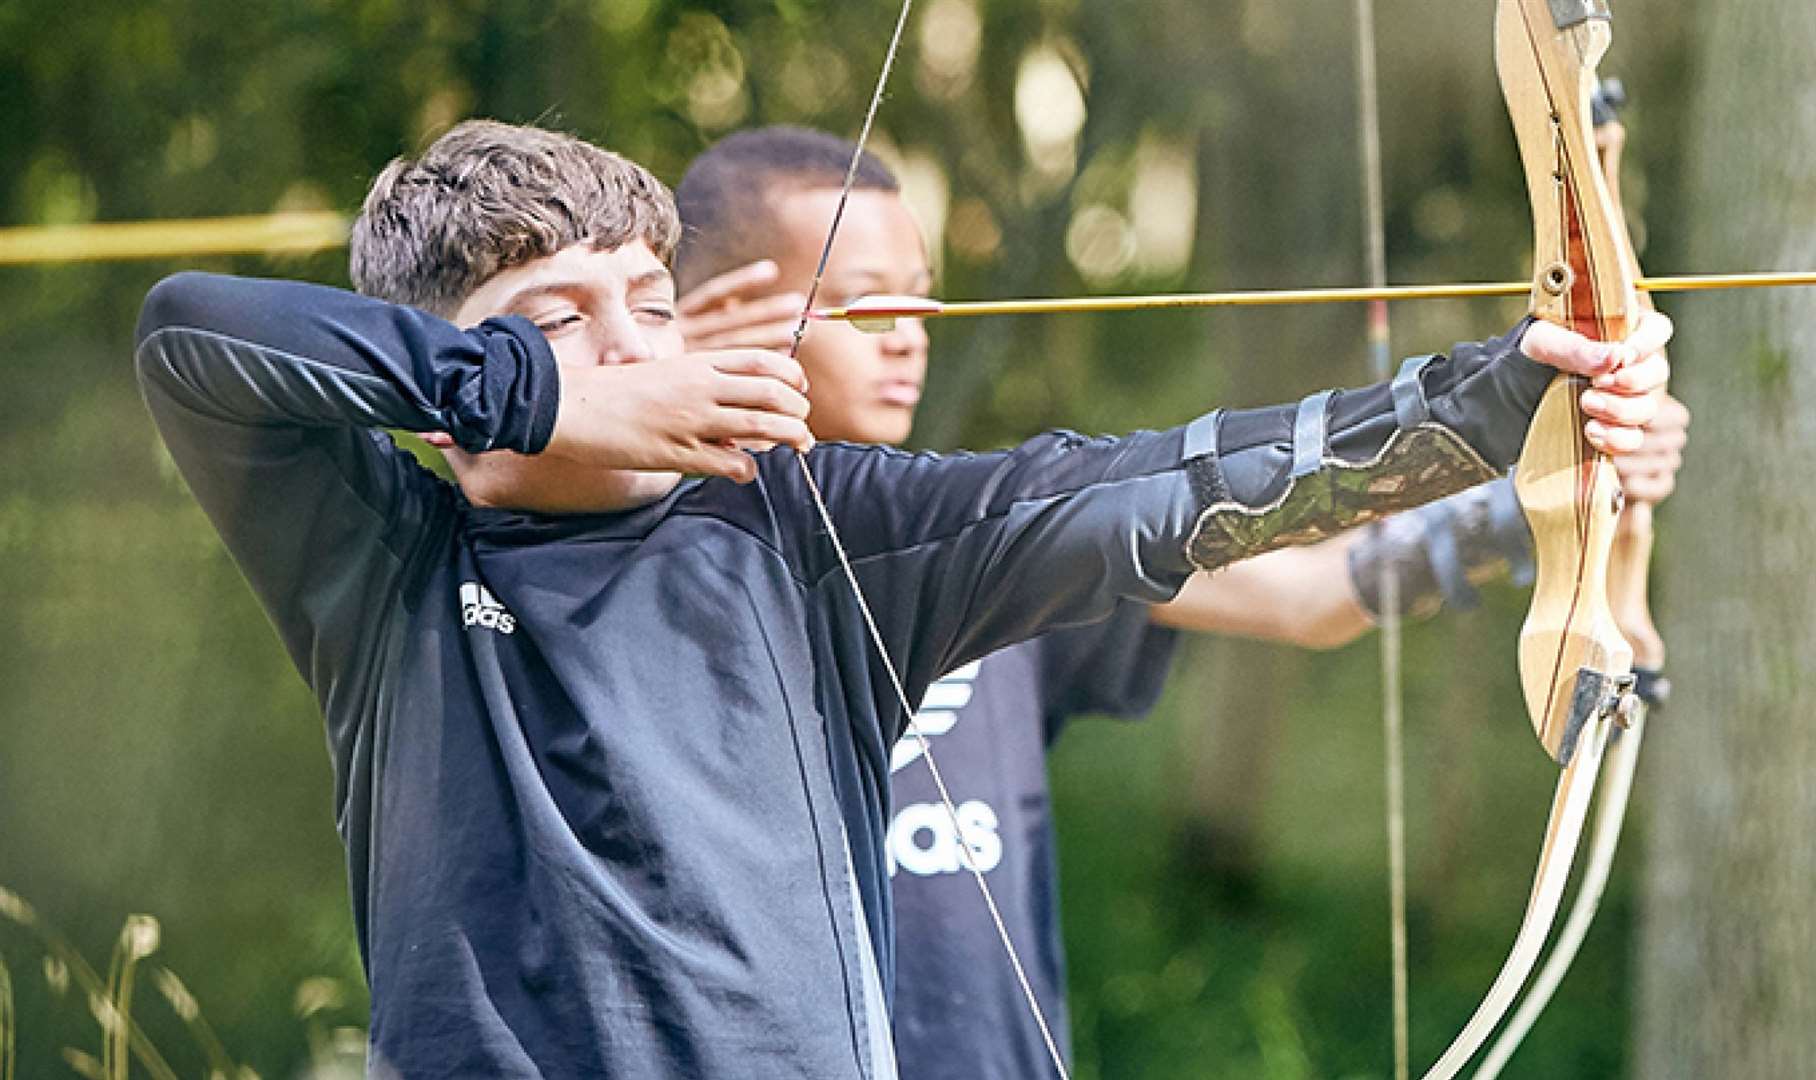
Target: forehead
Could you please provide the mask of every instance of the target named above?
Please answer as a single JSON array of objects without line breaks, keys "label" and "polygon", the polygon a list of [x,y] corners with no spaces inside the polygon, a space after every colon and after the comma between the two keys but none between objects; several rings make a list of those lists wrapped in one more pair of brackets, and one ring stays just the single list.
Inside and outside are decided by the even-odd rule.
[{"label": "forehead", "polygon": [[[834,264],[880,259],[899,267],[904,262],[925,265],[925,244],[915,221],[900,193],[870,189],[853,190],[845,208],[831,256]],[[831,187],[781,192],[771,197],[783,244],[798,251],[810,250],[816,260],[839,202],[839,191]]]},{"label": "forehead", "polygon": [[478,287],[462,306],[462,313],[494,314],[509,311],[515,305],[533,297],[557,293],[584,293],[602,297],[620,296],[638,288],[673,288],[668,269],[643,240],[638,239],[612,249],[600,249],[586,243],[574,244],[555,253],[503,270]]}]

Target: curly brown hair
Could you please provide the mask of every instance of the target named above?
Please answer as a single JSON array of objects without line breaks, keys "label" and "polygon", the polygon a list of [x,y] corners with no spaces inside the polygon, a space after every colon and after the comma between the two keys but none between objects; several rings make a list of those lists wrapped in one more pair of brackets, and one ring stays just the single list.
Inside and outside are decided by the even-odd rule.
[{"label": "curly brown hair", "polygon": [[662,183],[637,163],[564,133],[486,120],[468,120],[436,139],[417,159],[395,158],[374,180],[350,235],[350,273],[360,292],[450,317],[474,290],[501,271],[585,242],[607,251],[640,238],[666,263],[672,256],[681,229],[672,196]]}]

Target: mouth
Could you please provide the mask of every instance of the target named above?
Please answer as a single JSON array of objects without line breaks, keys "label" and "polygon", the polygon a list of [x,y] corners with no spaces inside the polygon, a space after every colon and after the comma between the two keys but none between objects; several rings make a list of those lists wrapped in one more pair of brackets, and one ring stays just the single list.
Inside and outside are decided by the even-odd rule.
[{"label": "mouth", "polygon": [[899,407],[911,408],[917,405],[921,396],[920,382],[904,380],[890,380],[879,385],[878,392],[879,400],[888,405]]}]

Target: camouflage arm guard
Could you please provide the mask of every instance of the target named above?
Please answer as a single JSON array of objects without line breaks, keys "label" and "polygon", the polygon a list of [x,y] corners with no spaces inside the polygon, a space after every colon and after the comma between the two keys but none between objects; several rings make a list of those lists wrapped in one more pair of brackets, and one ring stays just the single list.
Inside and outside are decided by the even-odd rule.
[{"label": "camouflage arm guard", "polygon": [[1510,479],[1503,478],[1368,526],[1362,539],[1349,551],[1349,574],[1356,594],[1365,610],[1378,621],[1385,613],[1382,585],[1386,574],[1397,576],[1398,614],[1423,619],[1445,606],[1464,611],[1476,605],[1478,598],[1474,587],[1506,575],[1517,585],[1529,584],[1532,577],[1531,538]]},{"label": "camouflage arm guard", "polygon": [[1185,457],[1199,513],[1186,550],[1195,567],[1211,569],[1284,546],[1317,542],[1344,530],[1453,494],[1498,477],[1516,458],[1536,406],[1555,372],[1520,354],[1517,345],[1528,324],[1524,321],[1501,339],[1457,346],[1450,355],[1409,359],[1393,382],[1353,391],[1327,391],[1309,396],[1296,406],[1213,413],[1187,428]]}]

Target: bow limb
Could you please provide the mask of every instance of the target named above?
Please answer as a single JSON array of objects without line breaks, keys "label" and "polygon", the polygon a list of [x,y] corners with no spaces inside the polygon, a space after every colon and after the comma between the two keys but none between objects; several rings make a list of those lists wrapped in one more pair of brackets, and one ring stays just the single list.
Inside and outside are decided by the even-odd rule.
[{"label": "bow limb", "polygon": [[[1642,699],[1628,711],[1623,728],[1618,726],[1610,733],[1592,834],[1590,854],[1571,909],[1550,952],[1523,999],[1474,1075],[1475,1080],[1495,1080],[1553,997],[1582,946],[1606,888],[1624,822],[1648,717],[1648,706]],[[1647,581],[1652,543],[1650,504],[1637,503],[1625,508],[1615,542],[1609,582],[1610,599],[1621,627],[1634,644],[1636,664],[1656,674],[1664,663],[1664,645],[1652,622],[1647,599]]]},{"label": "bow limb", "polygon": [[[1633,709],[1629,726],[1613,733],[1601,786],[1588,861],[1576,897],[1550,953],[1525,996],[1475,1074],[1476,1080],[1492,1080],[1497,1077],[1549,1002],[1581,948],[1604,893],[1619,840],[1647,720],[1647,707],[1643,701]],[[1609,570],[1609,600],[1618,626],[1633,646],[1635,667],[1656,673],[1663,667],[1665,646],[1650,614],[1647,583],[1653,541],[1651,504],[1636,502],[1625,507],[1618,523]],[[1613,113],[1612,93],[1604,93],[1605,110],[1598,113],[1596,132],[1602,168],[1616,218],[1621,224],[1624,253],[1634,276],[1640,273],[1620,197],[1619,176],[1625,132]],[[1640,305],[1650,308],[1650,298],[1641,294]]]},{"label": "bow limb", "polygon": [[[1467,1064],[1511,1005],[1536,964],[1558,911],[1616,715],[1632,684],[1630,647],[1618,629],[1608,598],[1607,574],[1621,502],[1614,467],[1584,440],[1580,397],[1587,381],[1562,374],[1553,380],[1533,419],[1516,472],[1516,489],[1533,534],[1537,571],[1532,608],[1520,635],[1520,671],[1528,713],[1541,744],[1562,766],[1533,887],[1509,956],[1462,1031],[1426,1075],[1427,1080],[1449,1080]],[[1626,248],[1596,156],[1590,119],[1595,70],[1612,37],[1606,0],[1497,0],[1496,62],[1528,182],[1536,234],[1531,314],[1601,341],[1625,339],[1637,300]]]},{"label": "bow limb", "polygon": [[1499,1038],[1490,1049],[1474,1076],[1475,1080],[1494,1080],[1500,1073],[1555,993],[1584,941],[1606,887],[1630,795],[1646,719],[1643,708],[1637,711],[1627,728],[1615,730],[1602,776],[1588,863],[1578,887],[1577,896],[1549,955]]},{"label": "bow limb", "polygon": [[1533,886],[1515,941],[1498,975],[1466,1025],[1435,1064],[1424,1074],[1425,1080],[1446,1080],[1457,1075],[1491,1034],[1535,966],[1559,907],[1599,773],[1611,726],[1604,718],[1585,726],[1579,734],[1570,763],[1565,768],[1555,791]]}]

